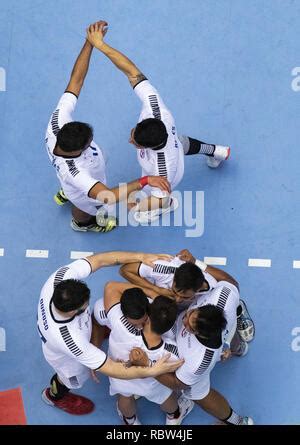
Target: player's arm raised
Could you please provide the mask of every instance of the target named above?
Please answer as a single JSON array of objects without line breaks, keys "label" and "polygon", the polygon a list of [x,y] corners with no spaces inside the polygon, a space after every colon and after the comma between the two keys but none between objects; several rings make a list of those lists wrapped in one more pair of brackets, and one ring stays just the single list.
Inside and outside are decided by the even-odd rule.
[{"label": "player's arm raised", "polygon": [[99,28],[91,28],[91,27],[87,29],[87,38],[91,45],[95,47],[109,58],[114,65],[121,71],[126,75],[132,87],[134,87],[143,80],[147,79],[141,71],[136,66],[131,60],[119,51],[106,44],[103,39],[105,35],[107,29],[108,23],[102,20],[102,26]]},{"label": "player's arm raised", "polygon": [[[86,76],[88,71],[89,67],[90,60],[93,49],[93,45],[87,40],[86,40],[74,65],[71,75],[70,80],[67,86],[66,91],[70,92],[74,94],[78,97],[80,93]],[[98,22],[90,26],[94,29],[98,29],[100,25],[99,26],[99,22]],[[105,31],[103,33],[105,36]]]}]

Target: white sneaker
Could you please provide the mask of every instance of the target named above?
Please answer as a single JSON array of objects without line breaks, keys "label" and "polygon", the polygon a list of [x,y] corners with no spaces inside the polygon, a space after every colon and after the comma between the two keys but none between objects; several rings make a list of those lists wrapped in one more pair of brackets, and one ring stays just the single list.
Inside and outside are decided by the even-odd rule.
[{"label": "white sneaker", "polygon": [[126,419],[123,415],[121,411],[120,411],[118,406],[118,402],[117,401],[116,406],[117,412],[120,418],[124,425],[141,425],[141,424],[138,418],[137,417],[136,415],[135,418],[135,419],[133,423],[131,424],[127,423]]},{"label": "white sneaker", "polygon": [[237,329],[240,336],[243,341],[248,342],[252,341],[255,335],[255,326],[253,321],[250,315],[247,307],[245,301],[241,300],[238,308],[241,312],[237,319]]},{"label": "white sneaker", "polygon": [[207,165],[211,168],[217,168],[221,163],[223,161],[228,159],[230,155],[230,147],[220,146],[222,145],[216,145],[215,148],[214,154],[212,157],[210,156],[207,157]]},{"label": "white sneaker", "polygon": [[235,356],[241,357],[245,356],[248,352],[249,348],[249,346],[247,342],[241,340],[241,342],[237,351],[232,351],[232,355]]},{"label": "white sneaker", "polygon": [[246,416],[242,418],[242,423],[241,421],[240,425],[254,425],[254,422],[252,418],[247,416]]},{"label": "white sneaker", "polygon": [[138,211],[133,214],[133,216],[136,221],[140,223],[149,223],[158,219],[161,215],[175,211],[178,208],[179,204],[178,200],[172,196],[171,200],[172,199],[170,206],[166,208],[160,208],[155,210],[149,211]]},{"label": "white sneaker", "polygon": [[185,417],[190,413],[194,406],[194,402],[191,400],[186,398],[182,395],[178,398],[178,403],[180,411],[180,415],[177,419],[171,418],[167,415],[166,418],[166,425],[180,425]]}]

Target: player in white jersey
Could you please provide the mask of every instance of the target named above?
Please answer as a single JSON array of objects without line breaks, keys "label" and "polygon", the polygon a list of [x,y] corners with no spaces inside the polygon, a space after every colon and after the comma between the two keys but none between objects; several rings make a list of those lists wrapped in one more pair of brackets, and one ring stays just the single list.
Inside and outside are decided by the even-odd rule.
[{"label": "player in white jersey", "polygon": [[[130,141],[137,149],[137,157],[143,173],[149,175],[158,175],[168,178],[171,185],[172,191],[178,185],[184,175],[184,155],[190,155],[199,153],[208,156],[208,166],[217,167],[221,162],[229,157],[230,148],[212,144],[208,144],[186,136],[178,136],[173,116],[164,103],[158,92],[136,66],[124,55],[103,41],[105,34],[102,27],[100,30],[88,30],[87,37],[90,43],[108,57],[128,78],[135,92],[142,102],[142,109],[139,119],[139,123],[131,130]],[[178,204],[169,194],[154,187],[147,187],[146,191],[149,196],[136,206],[134,216],[137,221],[146,222],[155,220],[161,214],[175,209]]]},{"label": "player in white jersey", "polygon": [[[165,178],[145,175],[141,178],[119,187],[108,188],[106,184],[105,162],[101,148],[93,141],[93,130],[91,126],[85,123],[73,121],[73,115],[88,69],[93,46],[86,40],[73,68],[71,76],[65,92],[61,97],[50,119],[46,133],[46,146],[51,162],[55,169],[62,188],[55,196],[55,201],[59,204],[63,204],[69,200],[73,204],[71,226],[76,231],[108,232],[117,226],[116,218],[108,214],[116,202],[127,199],[129,194],[134,191],[138,191],[148,184],[157,187],[166,192],[170,190],[168,182]],[[103,30],[103,24],[97,23],[90,26],[90,30]]]},{"label": "player in white jersey", "polygon": [[[185,248],[175,257],[169,262],[158,260],[153,269],[141,263],[132,263],[121,267],[120,272],[122,276],[132,283],[150,291],[153,297],[160,294],[175,298],[180,310],[186,309],[198,296],[204,296],[211,292],[217,285],[217,283],[224,280],[238,287],[238,283],[231,275],[220,269],[207,265],[202,261],[197,259]],[[255,332],[255,326],[244,301],[241,299],[237,309],[237,326],[239,335],[244,342],[249,342],[254,338]],[[246,344],[243,349],[247,349]]]},{"label": "player in white jersey", "polygon": [[[102,336],[99,326],[92,322],[89,306],[90,291],[86,284],[80,281],[102,267],[123,263],[127,261],[135,261],[139,258],[144,258],[151,263],[158,256],[152,255],[146,257],[142,254],[129,252],[110,252],[106,253],[93,255],[62,267],[51,275],[42,288],[38,308],[38,329],[42,342],[43,353],[50,366],[54,369],[55,373],[51,380],[50,387],[45,389],[42,394],[43,400],[50,405],[58,407],[72,414],[85,414],[92,411],[94,406],[90,400],[68,392],[71,388],[80,388],[89,377],[92,370],[96,370],[105,374],[120,378],[127,378],[147,377],[153,375],[153,370],[145,369],[125,369],[123,365],[107,358],[105,353],[94,346],[91,342],[92,329],[99,331],[95,334],[99,340]],[[167,364],[162,360],[154,371],[160,373]]]},{"label": "player in white jersey", "polygon": [[[148,357],[147,361],[144,365],[153,366],[166,352],[170,352],[173,360],[178,360],[178,353],[175,341],[164,341],[162,336],[174,325],[177,315],[177,308],[175,302],[164,296],[158,296],[150,306],[146,296],[140,288],[132,288],[131,284],[112,282],[106,284],[104,297],[105,307],[112,330],[109,339],[109,346],[108,355],[114,360],[127,362],[130,366],[131,351],[135,354],[141,350],[146,352]],[[155,403],[159,404],[162,410],[167,414],[166,419],[166,425],[179,425],[193,407],[193,402],[181,397],[179,401],[177,396],[173,391],[152,378],[127,381],[110,377],[110,396],[118,395],[117,407],[118,413],[125,424],[140,424],[136,414],[136,405],[134,395],[142,396]],[[132,324],[126,316],[129,310],[132,315],[136,310],[138,298],[148,307],[149,317],[137,328],[137,323]],[[138,314],[134,318],[135,320],[142,314]]]},{"label": "player in white jersey", "polygon": [[[121,306],[121,310],[126,320],[137,329],[142,329],[148,319],[149,310],[149,306],[154,300],[148,297],[143,290],[139,288],[135,288],[135,294],[131,295],[130,304],[122,298],[120,302]],[[109,335],[112,327],[106,312],[104,302],[104,298],[100,298],[94,303],[93,314],[94,318],[99,325],[105,327],[106,331],[106,339]],[[174,324],[170,330],[163,334],[164,339],[169,339],[174,340],[176,332],[176,325]],[[99,340],[96,339],[96,345],[100,344]]]},{"label": "player in white jersey", "polygon": [[[216,363],[220,360],[223,348],[223,344],[226,339],[227,334],[225,313],[222,308],[224,304],[223,298],[219,294],[218,305],[207,304],[200,307],[193,307],[180,314],[177,321],[177,329],[176,340],[179,356],[185,360],[184,364],[174,373],[157,377],[158,381],[175,390],[182,390],[185,397],[192,400],[208,413],[226,424],[237,425],[253,425],[253,420],[249,417],[240,415],[233,411],[227,400],[218,392],[210,387],[210,374]],[[140,361],[135,361],[136,365]]]}]

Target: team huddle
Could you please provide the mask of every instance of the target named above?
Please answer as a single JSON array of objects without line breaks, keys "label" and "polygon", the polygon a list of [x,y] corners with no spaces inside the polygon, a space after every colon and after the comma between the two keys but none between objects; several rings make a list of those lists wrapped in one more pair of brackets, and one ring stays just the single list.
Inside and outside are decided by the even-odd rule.
[{"label": "team huddle", "polygon": [[[71,391],[82,387],[89,378],[96,380],[98,371],[109,377],[109,394],[117,398],[116,409],[124,425],[140,425],[135,399],[142,396],[159,406],[166,416],[166,425],[180,425],[196,404],[221,422],[234,425],[253,425],[251,417],[236,413],[225,398],[210,386],[210,375],[217,362],[245,355],[255,334],[255,328],[244,301],[240,298],[238,282],[226,272],[206,264],[184,249],[176,255],[117,251],[96,254],[73,262],[60,268],[50,276],[42,289],[38,307],[38,329],[42,342],[44,357],[55,372],[48,387],[43,390],[41,399],[48,404],[74,415],[88,414],[95,408],[92,401]],[[208,165],[214,169],[231,154],[229,147],[209,144],[184,135],[178,137],[173,117],[157,91],[135,65],[124,55],[104,42],[107,26],[106,22],[100,21],[87,28],[87,38],[74,66],[69,84],[50,119],[46,135],[46,146],[61,185],[54,199],[59,206],[70,202],[72,206],[71,227],[77,231],[108,232],[117,227],[118,221],[112,209],[117,202],[124,201],[138,223],[151,223],[165,213],[174,211],[179,205],[172,192],[184,176],[184,155],[202,154],[206,156]],[[126,76],[143,105],[138,124],[130,132],[130,142],[136,147],[138,161],[142,169],[142,178],[111,188],[106,185],[105,161],[101,148],[94,142],[92,126],[73,120],[73,113],[87,73],[93,48],[106,55]],[[126,281],[105,283],[102,297],[90,308],[90,290],[84,280],[92,273],[115,264],[121,264],[120,273]],[[105,338],[109,338],[107,354],[101,348]]]}]

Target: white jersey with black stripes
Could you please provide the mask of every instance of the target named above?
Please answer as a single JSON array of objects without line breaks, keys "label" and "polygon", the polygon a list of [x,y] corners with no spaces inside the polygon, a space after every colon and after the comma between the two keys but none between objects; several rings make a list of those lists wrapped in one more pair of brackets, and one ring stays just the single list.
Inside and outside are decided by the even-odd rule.
[{"label": "white jersey with black stripes", "polygon": [[210,374],[216,363],[220,360],[222,351],[222,345],[218,348],[214,349],[206,346],[199,341],[194,334],[191,333],[186,330],[182,322],[185,312],[184,312],[178,317],[177,324],[177,328],[176,341],[180,358],[184,358],[185,362],[176,372],[176,377],[182,382],[190,387],[184,391],[185,396],[193,400],[200,400],[206,397],[210,390]]},{"label": "white jersey with black stripes", "polygon": [[213,291],[201,296],[190,306],[188,310],[192,310],[210,304],[216,306],[224,310],[227,325],[222,334],[220,348],[214,349],[206,346],[199,341],[194,334],[189,333],[185,328],[182,322],[185,312],[180,315],[177,321],[177,329],[176,340],[180,358],[184,358],[185,362],[176,372],[177,378],[186,384],[192,386],[184,392],[187,397],[194,400],[201,400],[209,393],[210,387],[210,374],[216,364],[221,358],[224,342],[230,342],[236,330],[237,321],[236,320],[236,311],[239,304],[239,293],[237,288],[233,285],[225,281],[219,281]]},{"label": "white jersey with black stripes", "polygon": [[77,102],[77,98],[73,93],[65,92],[61,97],[54,111],[51,116],[46,132],[46,146],[48,154],[52,164],[56,170],[57,176],[66,196],[75,206],[89,214],[95,215],[101,203],[87,196],[90,190],[98,181],[106,185],[105,162],[102,151],[98,145],[93,141],[87,149],[78,157],[66,157],[54,155],[58,132],[65,124],[73,121],[73,115]]},{"label": "white jersey with black stripes", "polygon": [[[168,139],[165,147],[157,151],[147,148],[137,149],[137,158],[139,163],[142,168],[142,175],[164,176],[169,180],[172,190],[178,185],[182,178],[184,173],[184,154],[182,145],[178,137],[173,116],[164,103],[157,90],[152,86],[148,80],[144,80],[133,89],[142,102],[142,110],[139,118],[139,122],[146,119],[151,118],[159,119],[165,124],[168,135]],[[167,194],[159,189],[147,186],[142,190],[159,198],[165,197]]]},{"label": "white jersey with black stripes", "polygon": [[[144,336],[143,331],[130,324],[121,311],[120,303],[117,303],[107,311],[107,317],[112,328],[109,338],[109,348],[108,353],[109,357],[116,361],[121,361],[128,362],[130,352],[134,347],[138,347],[146,352],[149,358],[151,366],[163,356],[167,353],[171,353],[170,360],[178,360],[178,350],[175,342],[171,340],[161,340],[160,344],[154,348],[149,348],[146,340]],[[110,395],[121,394],[125,396],[130,396],[134,394],[142,396],[155,403],[161,404],[171,395],[172,390],[161,384],[153,378],[135,379],[127,381],[110,377]]]},{"label": "white jersey with black stripes", "polygon": [[90,309],[89,307],[81,314],[70,319],[63,318],[56,310],[52,302],[52,298],[55,287],[63,280],[72,279],[85,279],[91,272],[91,267],[89,262],[84,259],[80,259],[60,268],[50,276],[42,288],[38,306],[38,329],[42,342],[43,351],[45,358],[48,362],[58,373],[60,377],[64,376],[67,379],[76,376],[81,368],[79,365],[92,369],[97,369],[105,363],[106,359],[106,354],[102,351],[91,344],[90,342],[92,326]]},{"label": "white jersey with black stripes", "polygon": [[[156,286],[167,289],[171,289],[173,285],[175,271],[179,267],[185,263],[179,257],[175,257],[169,262],[161,260],[155,261],[155,267],[153,268],[142,263],[140,265],[139,269],[139,273],[140,277],[144,278],[148,281]],[[195,302],[200,297],[206,295],[212,291],[216,287],[217,283],[216,279],[213,276],[206,272],[203,272],[203,274],[207,284],[207,288],[205,291],[197,292],[195,295]],[[185,302],[179,304],[179,310],[181,311],[188,308],[192,302],[190,300],[185,303]]]},{"label": "white jersey with black stripes", "polygon": [[211,304],[216,306],[224,310],[224,314],[227,321],[226,329],[224,333],[223,342],[230,343],[236,331],[237,325],[237,309],[239,305],[240,298],[239,291],[236,286],[226,281],[219,281],[213,291],[201,297],[198,296],[196,300],[189,308],[189,310],[206,305]]}]

